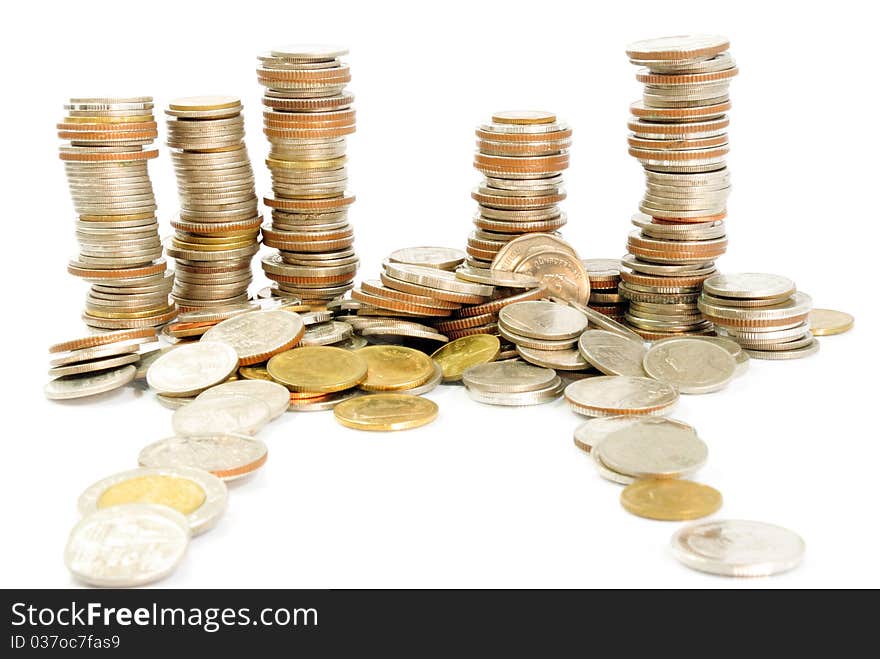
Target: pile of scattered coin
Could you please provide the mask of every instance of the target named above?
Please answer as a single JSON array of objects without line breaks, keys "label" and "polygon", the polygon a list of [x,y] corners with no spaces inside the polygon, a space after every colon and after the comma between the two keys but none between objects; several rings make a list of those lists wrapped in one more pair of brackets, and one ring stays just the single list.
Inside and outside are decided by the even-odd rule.
[{"label": "pile of scattered coin", "polygon": [[778,275],[758,273],[739,273],[713,276],[705,280],[698,308],[715,324],[717,333],[736,341],[751,358],[779,360],[801,358],[819,351],[819,343],[810,331],[810,315],[812,304],[810,296],[796,290],[795,282]]},{"label": "pile of scattered coin", "polygon": [[176,234],[167,246],[167,254],[175,259],[175,279],[173,295],[181,311],[191,311],[246,302],[248,286],[252,280],[251,261],[259,248],[259,234],[261,222],[250,160],[244,141],[244,121],[240,99],[230,96],[198,96],[173,100],[166,111],[168,132],[167,141],[176,173],[180,203],[180,214],[171,222]]},{"label": "pile of scattered coin", "polygon": [[714,260],[726,252],[727,242],[724,224],[730,181],[725,159],[728,152],[729,81],[739,72],[728,51],[729,41],[723,37],[703,35],[661,38],[632,43],[626,50],[631,62],[642,67],[635,77],[644,84],[643,100],[631,105],[629,153],[644,166],[647,190],[633,222],[638,228],[628,237],[628,252],[623,263],[632,271],[621,273],[620,294],[631,303],[625,319],[647,339],[683,334],[711,332],[711,326],[701,315],[696,305],[702,280],[714,271]]},{"label": "pile of scattered coin", "polygon": [[557,205],[567,196],[562,185],[562,173],[569,165],[568,151],[571,141],[571,129],[550,112],[532,111],[508,111],[494,114],[489,122],[476,129],[477,143],[474,165],[486,178],[471,194],[480,207],[474,218],[475,229],[468,238],[468,266],[478,269],[487,269],[503,246],[517,236],[534,232],[553,232],[566,223],[566,218]]},{"label": "pile of scattered coin", "polygon": [[68,115],[57,125],[59,137],[68,143],[60,148],[60,158],[64,163],[70,191],[78,217],[75,229],[81,253],[68,264],[68,271],[92,284],[82,317],[86,324],[97,329],[130,329],[159,326],[173,318],[175,311],[168,298],[173,278],[166,274],[156,215],[156,204],[146,162],[159,154],[156,149],[145,149],[158,136],[151,97],[128,98],[71,98],[65,106]]},{"label": "pile of scattered coin", "polygon": [[330,46],[287,46],[259,57],[258,80],[266,89],[263,101],[266,107],[264,131],[271,146],[267,161],[272,177],[273,196],[263,200],[272,210],[272,224],[263,228],[263,244],[280,249],[279,253],[263,259],[263,269],[282,294],[295,296],[316,307],[351,290],[358,263],[353,247],[354,236],[346,214],[355,197],[347,191],[346,136],[355,132],[355,112],[352,108],[353,96],[344,88],[351,78],[348,66],[339,60],[348,50]]}]

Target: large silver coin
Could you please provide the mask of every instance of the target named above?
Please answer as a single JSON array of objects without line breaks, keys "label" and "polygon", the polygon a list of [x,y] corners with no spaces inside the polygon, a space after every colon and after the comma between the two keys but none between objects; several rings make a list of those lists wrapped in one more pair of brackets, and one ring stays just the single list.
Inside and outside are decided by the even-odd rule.
[{"label": "large silver coin", "polygon": [[227,394],[193,402],[175,411],[172,417],[172,426],[176,434],[183,436],[196,436],[212,434],[233,433],[252,435],[272,419],[272,411],[268,403],[261,399],[239,394]]},{"label": "large silver coin", "polygon": [[743,298],[784,298],[793,294],[796,290],[795,282],[785,277],[777,275],[760,273],[733,273],[731,274],[716,274],[706,279],[703,283],[704,290],[711,295],[720,297]]},{"label": "large silver coin", "polygon": [[565,391],[565,397],[573,411],[590,416],[642,415],[664,415],[677,403],[679,395],[674,387],[646,377],[612,376],[602,376],[579,380],[568,385]]},{"label": "large silver coin", "polygon": [[600,371],[609,375],[624,375],[636,377],[644,377],[643,361],[646,351],[643,341],[630,338],[617,333],[604,330],[587,330],[581,334],[578,343],[578,348],[584,359]]},{"label": "large silver coin", "polygon": [[234,347],[242,363],[255,363],[266,360],[273,355],[293,347],[302,337],[305,330],[305,326],[298,314],[282,310],[248,312],[224,320],[212,327],[202,336],[201,341],[219,341]]},{"label": "large silver coin", "polygon": [[521,392],[489,392],[470,387],[467,388],[468,394],[473,400],[487,404],[505,406],[531,406],[551,402],[557,399],[564,389],[564,385],[559,377],[555,376],[551,383],[541,389]]},{"label": "large silver coin", "polygon": [[64,553],[65,564],[74,577],[87,585],[101,587],[135,587],[158,581],[172,573],[184,557],[190,540],[190,529],[186,516],[166,506],[142,503],[131,503],[95,511],[81,519],[72,529]]},{"label": "large silver coin", "polygon": [[740,520],[712,520],[684,527],[674,534],[671,540],[672,553],[680,562],[695,570],[725,576],[750,577],[769,576],[795,568],[802,560],[805,550],[805,543],[799,535],[782,527],[761,522]]},{"label": "large silver coin", "polygon": [[271,411],[272,419],[279,417],[286,411],[290,403],[290,391],[285,387],[275,382],[264,380],[237,380],[223,383],[206,390],[197,396],[195,400],[200,401],[235,394],[249,396],[260,399],[267,403]]},{"label": "large silver coin", "polygon": [[577,337],[586,329],[587,323],[586,317],[574,308],[553,302],[547,301],[525,301],[511,304],[501,309],[499,313],[499,322],[512,332],[531,338],[547,340],[565,340]]},{"label": "large silver coin", "polygon": [[579,371],[586,370],[591,368],[577,349],[559,350],[538,350],[520,345],[516,345],[516,352],[524,360],[532,364],[551,369],[565,371]]},{"label": "large silver coin", "polygon": [[147,381],[150,387],[167,396],[192,396],[227,379],[238,367],[239,359],[236,351],[229,343],[201,341],[200,342],[181,346],[160,356],[147,371]]},{"label": "large silver coin", "polygon": [[680,393],[695,394],[703,394],[717,391],[723,388],[732,380],[736,373],[736,360],[724,347],[705,341],[687,338],[664,340],[653,345],[645,354],[643,364],[645,371],[653,378],[677,387]]},{"label": "large silver coin", "polygon": [[388,260],[393,262],[430,267],[445,270],[452,270],[464,262],[466,255],[462,250],[445,247],[422,246],[405,248],[394,251],[389,255]]},{"label": "large silver coin", "polygon": [[160,440],[145,447],[139,454],[138,463],[143,467],[191,467],[205,470],[226,481],[237,479],[249,475],[265,463],[268,451],[266,444],[260,440],[248,436],[229,434],[218,434],[192,437],[172,437]]},{"label": "large silver coin", "polygon": [[80,398],[95,395],[120,388],[134,379],[137,370],[134,365],[125,365],[120,367],[95,373],[88,373],[80,375],[67,376],[52,380],[44,388],[44,392],[47,398],[55,400],[63,400]]},{"label": "large silver coin", "polygon": [[225,510],[227,502],[227,488],[219,478],[201,469],[186,467],[169,468],[140,468],[118,473],[96,482],[84,491],[78,500],[78,509],[81,515],[88,515],[96,511],[130,503],[160,503],[184,514],[193,535],[197,535],[213,527]]},{"label": "large silver coin", "polygon": [[614,471],[636,478],[652,478],[656,479],[681,478],[693,473],[706,463],[708,448],[691,426],[675,420],[657,417],[618,417],[613,421],[608,421],[605,426],[595,429],[595,434],[605,434],[592,445],[602,462]]},{"label": "large silver coin", "polygon": [[489,393],[509,393],[534,391],[546,388],[557,379],[556,373],[551,369],[538,367],[515,361],[488,362],[466,369],[462,376],[463,384],[480,392]]}]

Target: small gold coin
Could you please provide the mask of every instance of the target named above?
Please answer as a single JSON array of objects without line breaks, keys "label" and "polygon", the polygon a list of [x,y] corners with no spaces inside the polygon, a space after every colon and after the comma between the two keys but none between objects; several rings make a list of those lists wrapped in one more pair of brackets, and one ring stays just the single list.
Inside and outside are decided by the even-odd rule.
[{"label": "small gold coin", "polygon": [[500,340],[495,336],[484,334],[475,334],[457,339],[443,346],[432,354],[431,358],[439,364],[443,371],[443,380],[448,381],[455,381],[460,380],[464,371],[473,366],[493,361],[500,351]]},{"label": "small gold coin", "polygon": [[389,431],[409,429],[428,424],[437,417],[439,409],[436,403],[423,397],[406,394],[383,394],[362,395],[339,403],[334,409],[334,415],[337,421],[343,425],[354,429],[372,431]]},{"label": "small gold coin", "polygon": [[810,330],[814,336],[823,336],[840,334],[849,331],[854,325],[854,317],[847,313],[834,310],[818,308],[813,308],[809,315]]},{"label": "small gold coin", "polygon": [[173,110],[186,111],[209,111],[235,108],[241,105],[240,98],[229,96],[193,96],[173,100],[169,103],[169,107]]},{"label": "small gold coin", "polygon": [[99,509],[121,504],[136,503],[150,503],[168,506],[187,516],[202,506],[206,497],[204,490],[196,482],[183,478],[160,475],[151,475],[132,478],[107,488],[101,495],[96,504]]},{"label": "small gold coin", "polygon": [[286,351],[272,357],[265,366],[271,378],[285,385],[293,391],[300,392],[331,393],[355,387],[366,379],[368,371],[367,362],[352,351],[329,346],[305,346]]},{"label": "small gold coin", "polygon": [[493,114],[492,119],[493,122],[502,124],[525,125],[544,124],[556,122],[556,117],[553,113],[542,111],[504,111]]},{"label": "small gold coin", "polygon": [[239,368],[238,373],[239,376],[244,379],[274,381],[267,371],[266,364],[256,364],[254,365],[243,366]]},{"label": "small gold coin", "polygon": [[368,368],[367,378],[358,387],[368,391],[397,391],[411,389],[425,383],[434,373],[434,361],[422,352],[408,347],[392,345],[373,345],[354,351],[355,354],[361,357],[367,362]]},{"label": "small gold coin", "polygon": [[715,512],[722,506],[722,496],[720,492],[711,487],[691,481],[675,479],[663,480],[638,480],[625,488],[621,494],[621,504],[626,510],[635,515],[651,519],[669,521],[680,521],[702,518]]}]

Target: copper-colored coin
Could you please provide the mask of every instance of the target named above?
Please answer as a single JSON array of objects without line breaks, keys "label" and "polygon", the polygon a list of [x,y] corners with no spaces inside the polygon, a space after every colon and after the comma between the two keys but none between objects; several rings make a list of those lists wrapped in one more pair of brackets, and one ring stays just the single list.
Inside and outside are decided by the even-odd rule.
[{"label": "copper-colored coin", "polygon": [[271,208],[277,208],[282,210],[301,211],[317,211],[332,210],[350,205],[355,201],[355,196],[350,193],[346,193],[337,197],[326,199],[306,200],[292,199],[264,198],[264,203]]},{"label": "copper-colored coin", "polygon": [[631,59],[648,61],[661,60],[684,60],[709,58],[728,50],[730,43],[726,38],[714,35],[682,35],[637,41],[627,46],[626,53]]},{"label": "copper-colored coin", "polygon": [[567,196],[566,192],[561,190],[555,194],[530,197],[521,197],[493,195],[483,193],[478,190],[474,190],[471,194],[472,198],[481,204],[487,206],[513,209],[528,208],[540,208],[550,206],[564,200]]},{"label": "copper-colored coin", "polygon": [[99,334],[67,341],[55,344],[49,347],[49,353],[55,353],[83,349],[112,344],[117,342],[143,338],[146,339],[156,339],[156,330],[151,327],[148,328],[116,331]]},{"label": "copper-colored coin", "polygon": [[384,286],[379,281],[373,280],[366,280],[361,282],[361,291],[386,298],[391,298],[407,302],[413,305],[428,307],[439,309],[459,309],[461,304],[438,299],[433,297],[408,293]]},{"label": "copper-colored coin", "polygon": [[350,107],[354,100],[354,95],[346,92],[334,96],[322,97],[288,98],[265,95],[262,100],[265,106],[278,110],[298,112],[332,111]]},{"label": "copper-colored coin", "polygon": [[730,110],[732,102],[726,101],[706,106],[702,106],[678,108],[658,108],[646,106],[643,101],[638,101],[630,105],[631,114],[641,118],[667,121],[672,120],[688,120],[717,117]]},{"label": "copper-colored coin", "polygon": [[484,326],[497,321],[497,313],[483,313],[483,314],[443,321],[434,322],[434,327],[439,331],[445,334],[452,332]]},{"label": "copper-colored coin", "polygon": [[485,314],[495,314],[507,305],[518,302],[536,300],[542,299],[548,295],[547,290],[543,285],[539,287],[519,294],[503,298],[493,300],[477,305],[464,308],[459,312],[459,316],[464,317],[478,316]]},{"label": "copper-colored coin", "polygon": [[86,278],[105,279],[127,279],[157,274],[164,272],[167,268],[167,263],[163,260],[149,265],[135,268],[125,269],[94,269],[84,268],[72,263],[68,263],[68,272],[73,275]]},{"label": "copper-colored coin", "polygon": [[442,290],[398,280],[388,276],[384,273],[380,273],[380,278],[384,286],[407,293],[429,297],[435,297],[438,299],[461,304],[475,304],[484,302],[485,298],[481,296]]},{"label": "copper-colored coin", "polygon": [[97,152],[93,153],[76,151],[66,151],[62,150],[59,155],[60,159],[64,161],[81,162],[105,162],[136,161],[152,159],[158,157],[158,150],[140,151],[110,152]]},{"label": "copper-colored coin", "polygon": [[286,128],[282,129],[270,128],[264,128],[264,134],[271,139],[299,140],[300,139],[330,139],[352,134],[357,131],[354,125],[347,126],[320,128]]},{"label": "copper-colored coin", "polygon": [[485,169],[493,171],[530,172],[547,172],[560,171],[566,169],[569,163],[569,155],[563,155],[532,157],[509,157],[488,155],[477,152],[474,157],[474,167]]},{"label": "copper-colored coin", "polygon": [[639,82],[650,85],[679,85],[683,86],[702,85],[715,82],[728,80],[736,76],[740,72],[736,66],[731,68],[719,71],[700,73],[667,74],[663,73],[653,73],[646,69],[637,73],[636,78]]},{"label": "copper-colored coin", "polygon": [[405,303],[399,300],[373,295],[356,289],[351,292],[352,299],[383,309],[402,312],[410,315],[431,317],[438,316],[446,316],[450,315],[451,311],[447,309],[437,309]]}]

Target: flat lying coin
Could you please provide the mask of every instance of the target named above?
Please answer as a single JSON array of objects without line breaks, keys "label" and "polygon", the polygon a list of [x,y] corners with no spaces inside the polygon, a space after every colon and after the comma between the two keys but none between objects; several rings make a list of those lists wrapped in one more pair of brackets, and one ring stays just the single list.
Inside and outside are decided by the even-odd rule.
[{"label": "flat lying coin", "polygon": [[290,401],[290,394],[288,389],[282,385],[272,381],[257,379],[246,379],[236,381],[226,382],[206,390],[197,396],[195,400],[197,401],[226,396],[230,394],[238,394],[260,399],[268,404],[273,419],[277,418],[287,411]]},{"label": "flat lying coin", "polygon": [[558,379],[554,370],[529,365],[518,361],[504,361],[487,363],[471,367],[464,371],[462,378],[464,385],[484,393],[506,393],[529,392],[544,389],[552,385]]},{"label": "flat lying coin", "polygon": [[568,385],[565,391],[565,398],[574,412],[590,416],[645,415],[662,415],[668,413],[678,400],[678,391],[673,387],[649,378],[621,376],[602,376],[577,381]]},{"label": "flat lying coin", "polygon": [[593,451],[597,451],[602,462],[615,471],[637,478],[665,479],[672,478],[681,478],[693,473],[703,465],[707,459],[708,449],[692,427],[679,421],[656,417],[634,417],[620,419],[608,425],[605,437],[593,447]]},{"label": "flat lying coin", "polygon": [[716,274],[706,279],[703,283],[704,292],[714,296],[732,298],[777,298],[784,299],[795,293],[796,287],[793,281],[783,276],[761,273],[733,273],[729,274]]},{"label": "flat lying coin", "polygon": [[849,331],[854,325],[854,317],[848,313],[827,309],[819,308],[815,308],[810,311],[809,318],[810,330],[814,336],[823,336],[840,334]]},{"label": "flat lying coin", "polygon": [[47,398],[54,400],[64,400],[80,398],[95,395],[120,388],[134,379],[137,370],[134,365],[125,365],[120,367],[95,373],[67,376],[51,380],[44,388],[44,392]]},{"label": "flat lying coin", "polygon": [[265,400],[246,395],[228,393],[195,401],[176,410],[172,417],[172,426],[176,434],[183,436],[195,436],[227,433],[252,435],[272,419],[272,410]]},{"label": "flat lying coin", "polygon": [[501,309],[498,316],[500,322],[511,332],[535,339],[556,340],[572,339],[580,335],[587,328],[587,320],[585,316],[574,308],[548,301],[525,301],[511,304]]},{"label": "flat lying coin", "polygon": [[470,387],[466,388],[470,397],[478,402],[494,405],[507,406],[531,406],[551,402],[557,399],[564,389],[565,385],[559,377],[555,376],[553,380],[546,386],[540,389],[521,392],[490,392]]},{"label": "flat lying coin", "polygon": [[159,581],[172,573],[183,559],[190,540],[189,523],[184,515],[164,505],[132,503],[92,512],[81,519],[72,529],[64,553],[65,564],[74,577],[87,585],[101,587],[135,587]]},{"label": "flat lying coin", "polygon": [[78,511],[83,515],[122,504],[141,503],[161,504],[177,511],[186,516],[193,536],[203,532],[214,525],[225,510],[227,499],[227,490],[225,484],[215,476],[201,469],[180,467],[176,468],[140,468],[119,473],[101,480],[86,489],[78,500]]},{"label": "flat lying coin", "polygon": [[698,519],[715,513],[722,505],[722,494],[711,487],[687,480],[668,479],[664,480],[639,480],[625,488],[621,494],[621,504],[626,510],[635,515],[651,519],[670,521],[680,521]]},{"label": "flat lying coin", "polygon": [[588,330],[582,333],[578,341],[578,349],[585,360],[600,371],[609,375],[622,375],[638,377],[643,377],[645,373],[643,366],[643,362],[646,351],[644,344],[641,340],[635,340],[617,333],[604,330]]},{"label": "flat lying coin", "polygon": [[325,346],[307,346],[275,355],[269,361],[266,367],[269,375],[275,380],[285,385],[293,391],[304,392],[331,393],[355,387],[367,377],[368,366],[365,360],[354,352],[340,348]]},{"label": "flat lying coin", "polygon": [[357,386],[368,391],[397,391],[410,389],[424,383],[434,374],[435,364],[430,357],[419,351],[408,347],[391,345],[378,345],[362,348],[354,353],[367,361],[368,369],[367,378]]},{"label": "flat lying coin", "polygon": [[238,355],[235,349],[227,343],[200,341],[201,342],[181,346],[159,357],[147,371],[147,381],[150,387],[167,396],[191,396],[224,381],[237,369],[239,362]]},{"label": "flat lying coin", "polygon": [[160,440],[145,447],[139,454],[138,461],[141,467],[164,467],[168,468],[191,467],[205,470],[225,481],[237,479],[250,474],[265,464],[269,450],[263,441],[243,435],[223,434],[188,437],[172,437]]},{"label": "flat lying coin", "polygon": [[363,395],[362,391],[355,389],[350,390],[318,395],[318,396],[297,400],[292,400],[288,411],[293,412],[310,412],[331,410],[342,402],[358,396]]},{"label": "flat lying coin", "polygon": [[591,365],[585,360],[577,349],[561,350],[538,350],[517,344],[516,352],[524,360],[535,365],[562,371],[580,371],[590,369]]},{"label": "flat lying coin", "polygon": [[432,360],[434,371],[427,381],[420,385],[406,390],[405,393],[412,395],[423,395],[432,391],[443,381],[443,374],[442,367],[436,362]]},{"label": "flat lying coin", "polygon": [[430,267],[445,270],[452,270],[465,261],[466,254],[460,250],[446,247],[413,247],[396,250],[389,255],[388,259],[393,262]]},{"label": "flat lying coin", "polygon": [[353,429],[372,431],[389,431],[409,429],[425,425],[436,419],[439,410],[437,404],[428,399],[407,394],[369,394],[343,401],[334,408],[334,416],[339,423]]},{"label": "flat lying coin", "polygon": [[733,378],[736,372],[736,361],[725,348],[706,341],[688,338],[662,340],[655,344],[644,354],[643,369],[653,378],[677,387],[681,393],[692,394],[702,394],[717,391],[725,387]]},{"label": "flat lying coin", "polygon": [[270,310],[268,311],[255,311],[237,315],[220,322],[203,334],[201,341],[217,341],[229,344],[236,350],[241,364],[246,365],[265,361],[275,354],[290,349],[301,340],[305,331],[305,326],[298,314],[283,310]]},{"label": "flat lying coin", "polygon": [[799,535],[785,528],[761,522],[737,520],[713,520],[685,527],[673,535],[671,545],[673,555],[686,566],[699,571],[725,576],[748,577],[768,576],[790,570],[801,563],[805,550],[805,543]]},{"label": "flat lying coin", "polygon": [[443,346],[432,354],[431,358],[439,364],[443,371],[444,381],[456,381],[461,379],[463,374],[467,369],[477,365],[493,361],[497,356],[500,350],[500,340],[495,336],[484,334],[477,334],[457,339]]}]

